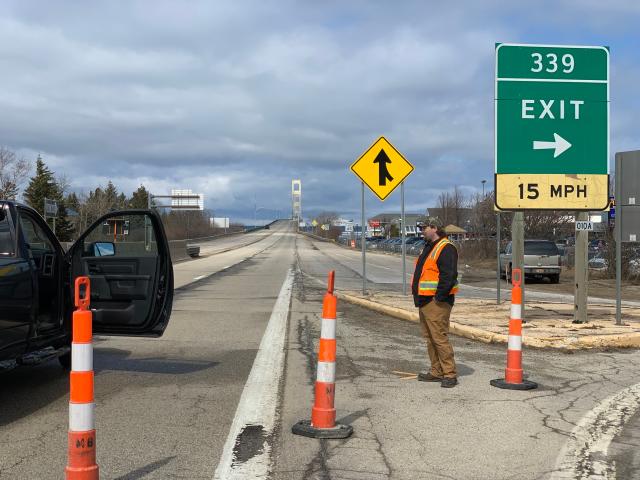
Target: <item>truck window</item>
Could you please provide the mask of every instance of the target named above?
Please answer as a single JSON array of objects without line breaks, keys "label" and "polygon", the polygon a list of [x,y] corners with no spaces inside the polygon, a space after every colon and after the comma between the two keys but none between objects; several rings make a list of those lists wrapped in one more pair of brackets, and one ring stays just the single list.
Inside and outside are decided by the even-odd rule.
[{"label": "truck window", "polygon": [[23,233],[27,242],[34,253],[36,252],[55,252],[54,248],[43,229],[30,218],[24,215],[20,215],[21,224]]},{"label": "truck window", "polygon": [[0,257],[7,257],[15,255],[15,245],[9,221],[9,216],[5,206],[0,203]]},{"label": "truck window", "polygon": [[559,255],[558,249],[554,242],[548,241],[525,241],[524,252],[527,255]]}]

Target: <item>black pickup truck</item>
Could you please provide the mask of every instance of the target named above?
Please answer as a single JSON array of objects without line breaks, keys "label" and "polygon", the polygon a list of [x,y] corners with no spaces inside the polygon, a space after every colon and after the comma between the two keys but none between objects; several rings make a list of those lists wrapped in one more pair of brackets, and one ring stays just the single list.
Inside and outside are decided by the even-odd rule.
[{"label": "black pickup truck", "polygon": [[93,332],[98,335],[114,335],[160,337],[169,323],[173,300],[173,272],[167,239],[159,216],[151,210],[127,210],[112,212],[102,217],[92,224],[66,252],[45,221],[33,208],[11,201],[0,200],[0,371],[22,364],[34,364],[56,356],[64,368],[70,368],[71,319],[73,310],[74,278],[87,275],[90,279],[90,307],[93,312]]}]

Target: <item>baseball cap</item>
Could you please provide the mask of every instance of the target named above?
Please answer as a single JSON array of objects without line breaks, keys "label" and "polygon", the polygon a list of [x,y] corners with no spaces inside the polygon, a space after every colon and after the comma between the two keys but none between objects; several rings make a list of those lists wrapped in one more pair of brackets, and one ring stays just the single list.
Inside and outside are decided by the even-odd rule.
[{"label": "baseball cap", "polygon": [[438,228],[442,228],[444,225],[442,221],[437,217],[428,217],[425,223],[429,226]]}]

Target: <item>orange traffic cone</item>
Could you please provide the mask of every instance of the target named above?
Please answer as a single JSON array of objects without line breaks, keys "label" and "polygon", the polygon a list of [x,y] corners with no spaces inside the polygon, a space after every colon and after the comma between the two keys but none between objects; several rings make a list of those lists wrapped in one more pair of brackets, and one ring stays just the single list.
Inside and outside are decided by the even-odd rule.
[{"label": "orange traffic cone", "polygon": [[509,331],[507,355],[507,363],[504,379],[495,379],[490,381],[490,385],[504,389],[523,390],[534,389],[538,387],[537,383],[523,379],[522,360],[522,290],[521,286],[522,280],[522,270],[513,268],[512,278],[511,315],[509,326]]},{"label": "orange traffic cone", "polygon": [[[99,480],[99,469],[96,463],[96,447],[93,358],[92,337],[92,313],[89,309],[90,297],[90,282],[88,277],[78,277],[75,282],[75,305],[78,309],[73,312],[72,333],[72,369],[70,377],[69,429],[68,434],[68,464],[65,469],[65,480]],[[81,286],[84,286],[84,297],[80,295]]]},{"label": "orange traffic cone", "polygon": [[334,407],[335,391],[336,332],[336,321],[337,299],[333,293],[335,272],[331,270],[328,281],[328,289],[323,301],[323,310],[317,369],[317,374],[315,386],[315,402],[312,409],[311,420],[301,420],[292,427],[292,433],[314,438],[336,439],[349,437],[353,432],[352,426],[336,424],[335,420],[336,412]]}]

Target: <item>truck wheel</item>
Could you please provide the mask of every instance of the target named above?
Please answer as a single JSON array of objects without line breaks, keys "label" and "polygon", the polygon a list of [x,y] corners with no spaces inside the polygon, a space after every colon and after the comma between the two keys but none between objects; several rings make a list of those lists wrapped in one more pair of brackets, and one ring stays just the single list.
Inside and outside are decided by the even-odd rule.
[{"label": "truck wheel", "polygon": [[71,370],[71,351],[68,352],[62,355],[58,356],[58,360],[63,369],[68,371]]},{"label": "truck wheel", "polygon": [[558,284],[559,283],[560,275],[558,274],[553,274],[555,275],[550,275],[550,283],[554,284]]}]

